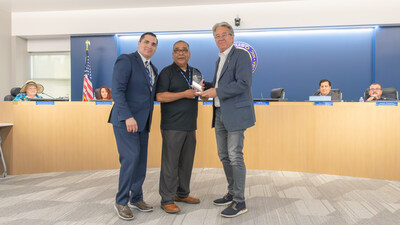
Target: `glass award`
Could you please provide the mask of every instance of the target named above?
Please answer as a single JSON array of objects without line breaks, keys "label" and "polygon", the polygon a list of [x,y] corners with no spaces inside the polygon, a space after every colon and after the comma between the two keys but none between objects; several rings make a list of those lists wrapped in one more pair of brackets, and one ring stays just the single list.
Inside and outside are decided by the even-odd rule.
[{"label": "glass award", "polygon": [[192,85],[193,89],[195,89],[199,94],[202,90],[202,88],[201,84],[200,84],[203,79],[203,77],[199,70],[195,69],[193,69],[192,80]]}]

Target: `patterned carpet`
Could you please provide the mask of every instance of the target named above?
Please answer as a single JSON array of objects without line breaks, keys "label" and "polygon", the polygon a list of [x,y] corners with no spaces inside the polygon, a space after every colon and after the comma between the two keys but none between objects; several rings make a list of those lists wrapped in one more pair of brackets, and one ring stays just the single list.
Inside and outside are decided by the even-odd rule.
[{"label": "patterned carpet", "polygon": [[246,201],[249,212],[236,218],[229,219],[218,216],[225,207],[218,207],[211,204],[213,199],[220,197],[226,193],[226,182],[222,169],[194,169],[192,177],[191,191],[193,195],[201,199],[201,203],[197,205],[190,205],[182,203],[177,203],[181,208],[181,212],[175,215],[167,214],[160,208],[160,198],[158,192],[159,169],[149,169],[144,186],[144,193],[145,201],[154,206],[154,211],[149,213],[141,213],[134,210],[135,219],[129,223],[118,218],[113,207],[118,178],[118,170],[88,171],[52,173],[10,176],[0,180],[0,224],[58,224],[171,224],[175,225],[182,224],[194,225],[199,224],[209,225],[216,224],[267,224],[276,225],[281,224],[290,225],[294,224],[309,225],[316,224],[326,225],[330,224],[337,225],[347,224],[396,225],[400,224],[400,182],[328,175],[293,172],[249,170],[247,174]]}]

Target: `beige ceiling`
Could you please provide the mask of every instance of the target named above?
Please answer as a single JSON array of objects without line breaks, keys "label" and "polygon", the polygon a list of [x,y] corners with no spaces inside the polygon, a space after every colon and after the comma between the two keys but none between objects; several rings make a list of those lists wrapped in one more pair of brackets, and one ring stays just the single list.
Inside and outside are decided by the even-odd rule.
[{"label": "beige ceiling", "polygon": [[14,12],[26,12],[49,11],[83,10],[98,9],[128,8],[158,7],[177,6],[200,5],[226,4],[243,3],[271,2],[282,1],[299,1],[297,0],[0,0],[0,9],[5,11]]}]

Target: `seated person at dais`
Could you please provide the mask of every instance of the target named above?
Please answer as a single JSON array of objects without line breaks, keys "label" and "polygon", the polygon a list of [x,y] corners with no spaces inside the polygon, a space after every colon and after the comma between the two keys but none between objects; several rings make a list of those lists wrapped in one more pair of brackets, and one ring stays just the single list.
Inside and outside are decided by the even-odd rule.
[{"label": "seated person at dais", "polygon": [[28,101],[28,99],[35,98],[44,98],[40,96],[39,97],[38,93],[42,93],[44,89],[43,85],[37,83],[32,80],[28,80],[21,89],[19,94],[15,97],[13,101]]},{"label": "seated person at dais", "polygon": [[397,99],[396,95],[394,94],[382,94],[382,87],[381,85],[377,83],[374,83],[370,85],[369,88],[368,96],[364,96],[364,101],[368,102],[371,101],[396,101]]},{"label": "seated person at dais", "polygon": [[102,86],[100,89],[99,93],[98,100],[112,100],[112,95],[110,89],[106,86]]},{"label": "seated person at dais", "polygon": [[322,79],[319,83],[320,89],[312,95],[315,96],[331,96],[331,101],[341,101],[341,98],[340,93],[338,93],[331,91],[331,83],[330,81],[326,79]]}]

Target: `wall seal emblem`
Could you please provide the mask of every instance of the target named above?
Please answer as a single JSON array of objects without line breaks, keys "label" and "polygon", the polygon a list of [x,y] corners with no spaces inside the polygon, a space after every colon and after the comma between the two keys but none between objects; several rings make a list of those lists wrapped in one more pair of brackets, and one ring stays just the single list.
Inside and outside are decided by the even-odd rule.
[{"label": "wall seal emblem", "polygon": [[235,43],[234,41],[234,46],[237,48],[245,50],[249,55],[251,59],[252,65],[252,72],[253,74],[256,70],[258,63],[258,59],[257,54],[254,48],[250,45],[244,42],[236,41]]}]

